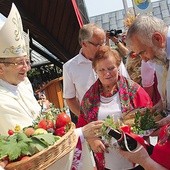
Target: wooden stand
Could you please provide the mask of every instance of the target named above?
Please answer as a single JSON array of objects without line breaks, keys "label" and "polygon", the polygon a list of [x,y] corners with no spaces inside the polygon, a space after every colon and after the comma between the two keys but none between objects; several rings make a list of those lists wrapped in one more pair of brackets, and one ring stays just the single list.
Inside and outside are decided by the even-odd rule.
[{"label": "wooden stand", "polygon": [[43,91],[45,92],[46,97],[50,102],[54,104],[56,108],[60,108],[60,109],[64,107],[63,93],[62,90],[62,83],[63,77],[59,77],[61,78],[57,78],[51,81],[39,90],[40,92]]}]

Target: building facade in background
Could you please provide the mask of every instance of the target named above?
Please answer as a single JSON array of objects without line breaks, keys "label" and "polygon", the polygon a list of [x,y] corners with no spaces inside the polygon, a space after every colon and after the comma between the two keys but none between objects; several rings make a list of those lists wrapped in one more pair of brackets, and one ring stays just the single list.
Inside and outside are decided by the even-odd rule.
[{"label": "building facade in background", "polygon": [[[124,31],[125,30],[124,25],[124,21],[123,23],[125,16],[125,10],[123,9],[124,10],[120,10],[103,14],[91,17],[90,18],[90,22],[95,23],[102,27],[105,30],[120,29]],[[168,25],[170,25],[170,0],[159,0],[161,1],[152,2],[152,14],[157,17],[162,19]],[[133,7],[132,7],[127,10],[131,12],[132,13],[134,12]]]}]

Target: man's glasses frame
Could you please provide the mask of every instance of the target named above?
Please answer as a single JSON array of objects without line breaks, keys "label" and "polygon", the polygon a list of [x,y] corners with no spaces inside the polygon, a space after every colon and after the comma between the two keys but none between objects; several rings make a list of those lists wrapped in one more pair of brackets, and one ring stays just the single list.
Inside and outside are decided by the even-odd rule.
[{"label": "man's glasses frame", "polygon": [[0,61],[0,63],[9,64],[10,65],[19,66],[23,67],[25,65],[30,66],[31,65],[30,61],[24,61],[12,62],[4,61]]},{"label": "man's glasses frame", "polygon": [[101,45],[106,45],[106,42],[105,42],[101,44],[95,44],[94,42],[88,41],[86,41],[96,47],[103,46]]}]

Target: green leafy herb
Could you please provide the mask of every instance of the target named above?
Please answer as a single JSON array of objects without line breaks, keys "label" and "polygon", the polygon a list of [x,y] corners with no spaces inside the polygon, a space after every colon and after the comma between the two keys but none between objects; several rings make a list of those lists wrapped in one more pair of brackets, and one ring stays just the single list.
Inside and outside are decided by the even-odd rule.
[{"label": "green leafy herb", "polygon": [[132,125],[133,129],[133,132],[139,134],[143,134],[144,132],[144,131],[156,128],[157,126],[157,125],[154,119],[155,115],[157,116],[159,114],[155,113],[154,114],[148,109],[146,109],[145,113],[142,115],[140,111],[137,111],[137,113],[135,115],[134,125]]},{"label": "green leafy herb", "polygon": [[106,130],[107,130],[108,127],[111,127],[113,129],[119,129],[119,128],[122,124],[120,121],[116,122],[114,121],[113,117],[109,116],[108,115],[106,119],[105,119],[101,129],[102,136],[104,141],[108,143],[109,145],[111,138],[111,136],[107,134]]}]

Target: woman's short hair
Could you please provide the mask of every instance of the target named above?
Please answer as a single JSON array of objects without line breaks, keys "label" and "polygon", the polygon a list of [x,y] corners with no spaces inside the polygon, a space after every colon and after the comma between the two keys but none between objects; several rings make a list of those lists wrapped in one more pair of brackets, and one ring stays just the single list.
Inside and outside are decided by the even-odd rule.
[{"label": "woman's short hair", "polygon": [[121,62],[121,58],[119,52],[117,50],[113,49],[106,45],[102,45],[104,46],[100,46],[96,53],[94,58],[92,62],[92,65],[94,69],[96,68],[96,64],[100,61],[106,59],[110,57],[113,57],[115,60],[116,65],[119,66]]}]

